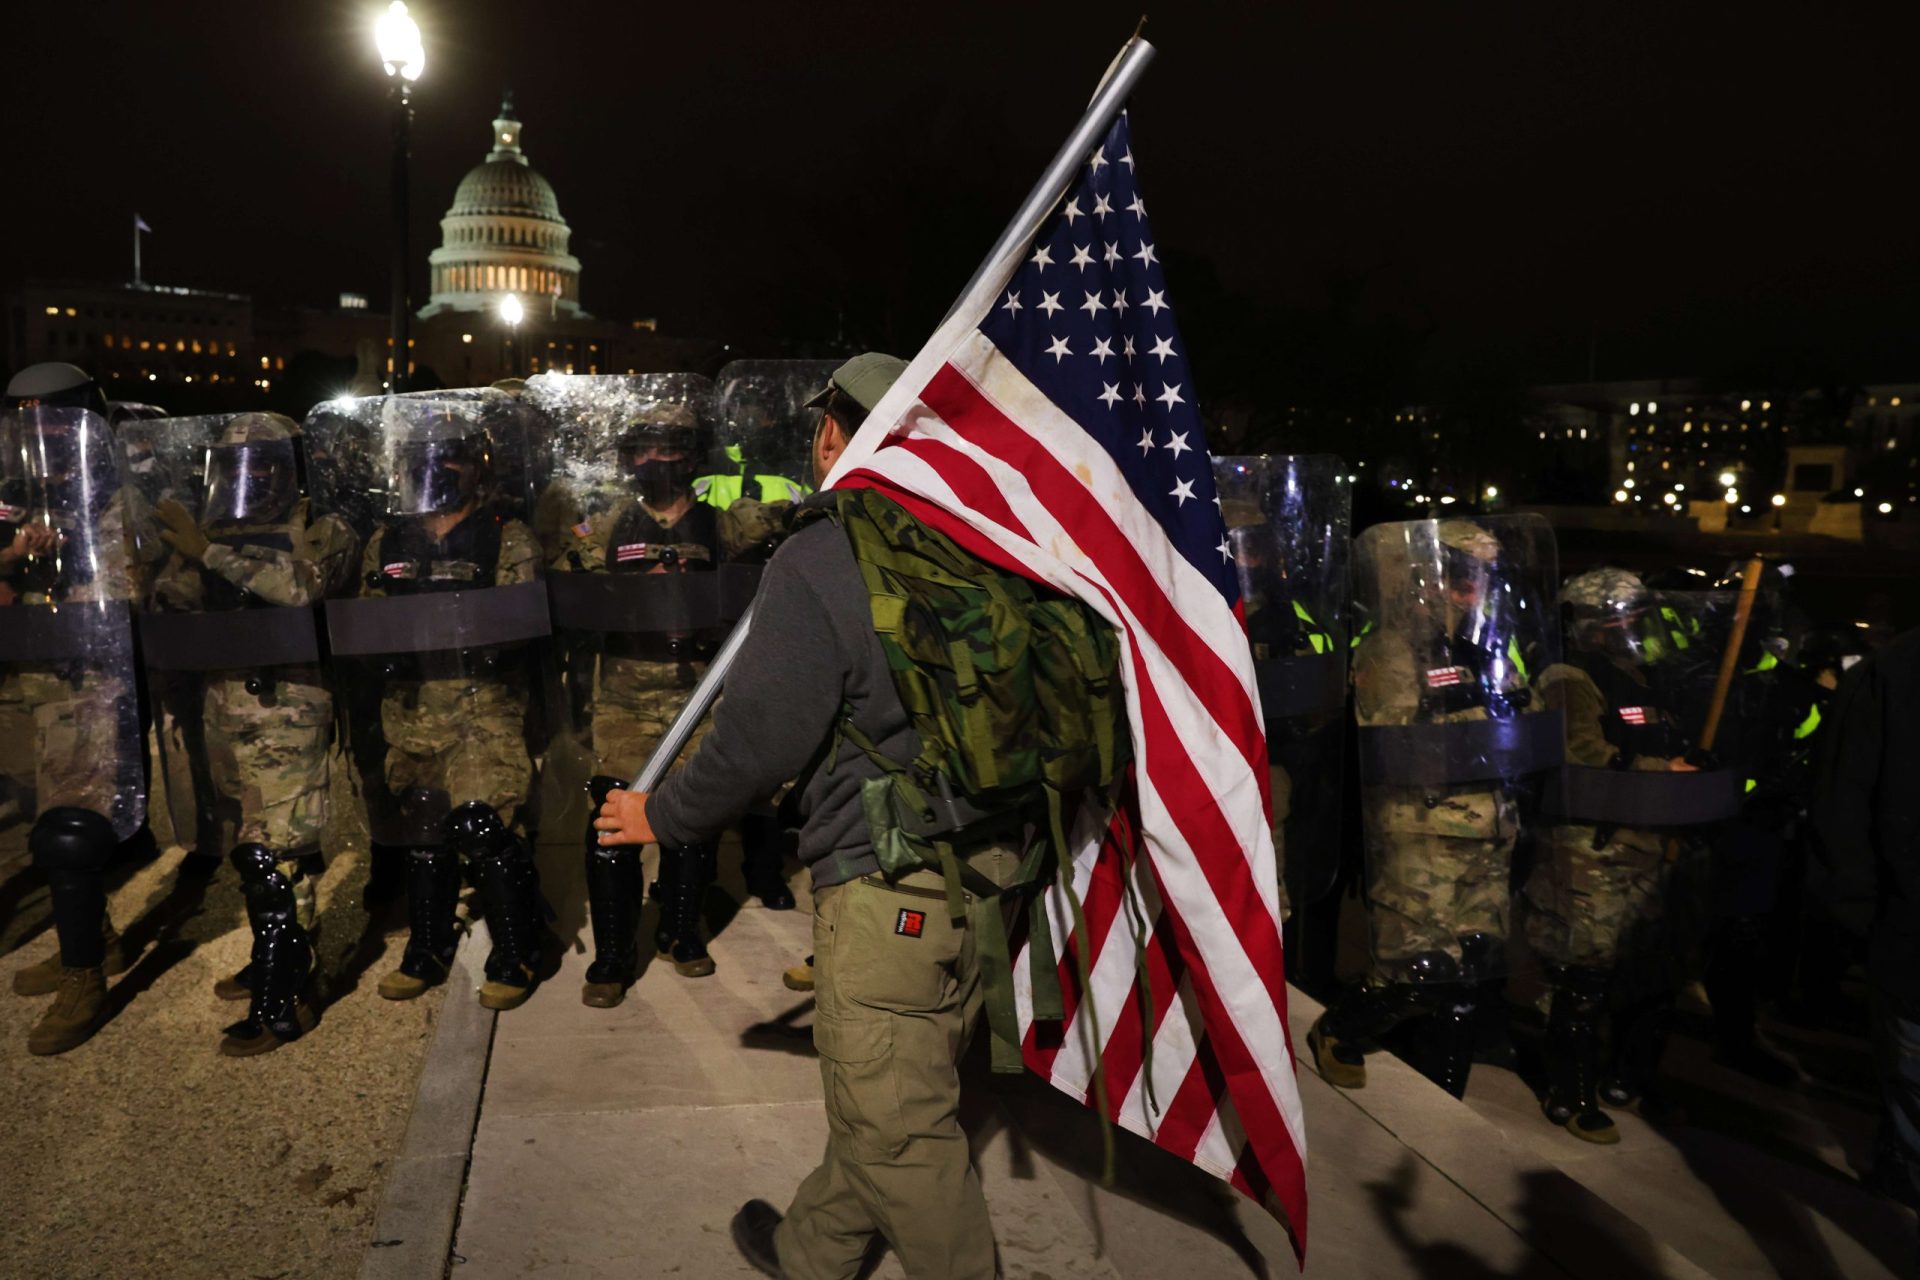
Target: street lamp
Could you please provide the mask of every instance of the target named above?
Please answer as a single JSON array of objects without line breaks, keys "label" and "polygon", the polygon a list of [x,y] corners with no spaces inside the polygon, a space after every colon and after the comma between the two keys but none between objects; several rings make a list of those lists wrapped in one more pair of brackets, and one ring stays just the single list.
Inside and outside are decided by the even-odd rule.
[{"label": "street lamp", "polygon": [[410,96],[411,87],[424,71],[425,59],[421,33],[402,0],[395,0],[375,24],[375,39],[385,73],[389,77],[392,126],[392,239],[390,355],[389,389],[395,394],[405,390],[409,360],[409,224],[408,193],[409,137],[412,112]]},{"label": "street lamp", "polygon": [[498,307],[500,318],[507,324],[509,333],[508,364],[507,377],[520,377],[519,368],[517,338],[517,329],[524,317],[524,308],[517,295],[511,293],[504,296]]}]

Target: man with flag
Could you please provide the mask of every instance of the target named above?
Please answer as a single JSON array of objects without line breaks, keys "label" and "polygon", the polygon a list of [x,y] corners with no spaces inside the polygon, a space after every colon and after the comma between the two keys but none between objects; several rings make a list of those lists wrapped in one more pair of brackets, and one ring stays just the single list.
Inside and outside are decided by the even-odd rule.
[{"label": "man with flag", "polygon": [[[946,872],[899,873],[899,841],[923,836],[887,797],[887,785],[924,759],[923,707],[906,716],[877,631],[909,633],[859,550],[821,521],[791,537],[767,568],[754,609],[771,622],[746,635],[705,745],[657,794],[613,792],[595,824],[607,844],[704,837],[814,758],[824,762],[803,785],[801,855],[815,867],[817,1023],[830,1132],[827,1155],[784,1217],[757,1200],[735,1217],[735,1242],[761,1271],[786,1276],[853,1276],[874,1234],[884,1235],[912,1275],[991,1276],[995,1268],[986,1211],[958,1124],[958,1060],[983,999],[998,1042],[1006,1025],[1026,1066],[1109,1118],[1229,1182],[1283,1218],[1301,1249],[1305,1230],[1304,1130],[1289,1044],[1261,718],[1235,573],[1187,363],[1140,190],[1125,116],[1117,113],[1065,185],[989,264],[930,342],[905,369],[864,355],[835,372],[825,414],[850,435],[824,489],[871,492],[940,541],[1096,615],[1124,692],[1125,761],[1113,788],[1071,795],[1021,832],[966,847],[947,829]],[[1006,936],[974,897],[1025,876],[1049,826],[1058,862]],[[956,656],[953,685],[975,687],[971,662]],[[924,805],[928,821],[955,801],[943,791]],[[1010,1009],[995,1008],[996,981],[1010,986]],[[999,741],[1011,764],[1030,743]]]}]

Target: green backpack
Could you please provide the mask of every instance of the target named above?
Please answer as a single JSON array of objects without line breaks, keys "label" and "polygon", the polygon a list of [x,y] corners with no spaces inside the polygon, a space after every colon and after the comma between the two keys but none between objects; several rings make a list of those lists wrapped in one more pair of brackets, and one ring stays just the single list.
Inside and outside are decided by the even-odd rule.
[{"label": "green backpack", "polygon": [[[826,767],[831,768],[842,738],[864,752],[882,772],[863,785],[863,804],[877,858],[889,878],[925,868],[943,873],[951,918],[975,922],[996,1070],[1021,1070],[1004,917],[993,898],[1016,892],[1027,898],[1036,1018],[1063,1016],[1050,932],[1039,889],[1051,880],[1067,850],[1063,818],[1066,798],[1111,785],[1132,757],[1120,671],[1120,648],[1109,623],[1089,606],[988,564],[870,488],[821,493],[801,515],[828,514],[847,534],[870,595],[873,618],[899,696],[921,739],[920,755],[906,766],[882,754],[844,710]],[[1000,889],[961,861],[968,849],[1022,833],[1029,821],[1041,829],[1012,884]]]}]

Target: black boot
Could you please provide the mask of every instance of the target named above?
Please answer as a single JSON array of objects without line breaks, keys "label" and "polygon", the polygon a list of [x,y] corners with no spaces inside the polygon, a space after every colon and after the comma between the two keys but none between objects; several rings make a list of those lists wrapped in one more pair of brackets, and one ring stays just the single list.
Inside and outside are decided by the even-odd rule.
[{"label": "black boot", "polygon": [[[619,1005],[636,978],[638,966],[637,933],[642,872],[637,846],[602,847],[598,842],[599,833],[589,824],[585,834],[586,881],[595,957],[588,970],[581,1001],[590,1007],[609,1008]],[[596,776],[587,784],[595,814],[611,791],[627,786],[617,778]]]},{"label": "black boot", "polygon": [[42,811],[27,838],[33,864],[42,870],[49,885],[52,913],[63,966],[69,969],[91,969],[104,967],[106,948],[103,926],[106,910],[105,871],[118,843],[112,825],[103,815],[73,806],[59,806]]},{"label": "black boot", "polygon": [[312,1008],[302,999],[312,972],[313,957],[310,937],[298,921],[294,885],[277,866],[273,854],[263,846],[253,842],[236,847],[230,858],[239,871],[254,939],[250,964],[250,1003],[248,1017],[225,1028],[220,1050],[226,1056],[251,1056],[272,1050],[299,1037],[316,1024]]},{"label": "black boot", "polygon": [[1413,1038],[1412,1065],[1422,1074],[1456,1098],[1463,1098],[1473,1060],[1480,989],[1478,985],[1459,983],[1450,988],[1424,993],[1429,1013],[1412,1028]]},{"label": "black boot", "polygon": [[1715,1062],[1767,1084],[1789,1089],[1799,1082],[1799,1070],[1763,1043],[1757,1032],[1759,985],[1765,953],[1765,921],[1758,917],[1746,916],[1722,919],[1715,930],[1704,983],[1712,1009]]},{"label": "black boot", "polygon": [[506,828],[496,811],[481,802],[468,802],[454,810],[448,822],[450,844],[468,857],[493,944],[484,968],[485,979],[478,996],[482,1006],[506,1011],[524,1003],[541,974],[545,948],[537,869],[531,849],[521,837]]},{"label": "black boot", "polygon": [[1599,1058],[1599,1020],[1607,986],[1607,974],[1586,967],[1564,966],[1550,971],[1553,987],[1546,1051],[1549,1075],[1548,1091],[1542,1103],[1544,1116],[1582,1140],[1601,1145],[1619,1142],[1619,1131],[1610,1117],[1600,1108],[1598,1094]]},{"label": "black boot", "polygon": [[402,897],[406,890],[406,851],[404,847],[372,841],[369,847],[369,876],[362,893],[362,906],[370,913]]},{"label": "black boot", "polygon": [[1409,1019],[1432,1007],[1432,991],[1440,985],[1460,985],[1458,962],[1442,951],[1418,955],[1406,967],[1413,982],[1398,982],[1376,987],[1356,986],[1347,989],[1316,1021],[1307,1039],[1322,1078],[1341,1088],[1365,1087],[1365,1053],[1376,1047],[1378,1039]]},{"label": "black boot", "polygon": [[712,844],[684,846],[661,846],[661,871],[652,891],[662,911],[655,941],[660,955],[672,962],[677,972],[686,977],[710,976],[715,968],[701,935],[702,924],[701,907],[707,887],[713,882],[716,859]]},{"label": "black boot", "polygon": [[739,825],[743,856],[743,873],[747,889],[769,910],[791,910],[797,904],[783,874],[786,837],[778,819],[770,815],[749,812],[742,816]]},{"label": "black boot", "polygon": [[398,968],[381,979],[378,993],[388,999],[412,999],[446,979],[458,941],[456,914],[461,881],[459,854],[447,846],[415,847],[406,851],[406,884],[410,937]]},{"label": "black boot", "polygon": [[1649,1120],[1678,1121],[1679,1115],[1663,1097],[1658,1087],[1659,1071],[1668,1040],[1671,1000],[1644,998],[1628,1004],[1616,1004],[1611,1017],[1611,1034],[1597,1097],[1604,1106],[1620,1110],[1632,1110]]}]

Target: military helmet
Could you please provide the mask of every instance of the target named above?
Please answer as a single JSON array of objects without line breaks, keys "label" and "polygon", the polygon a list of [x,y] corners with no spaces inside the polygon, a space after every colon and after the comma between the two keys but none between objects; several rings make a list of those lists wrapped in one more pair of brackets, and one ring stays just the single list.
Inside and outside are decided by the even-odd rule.
[{"label": "military helmet", "polygon": [[711,445],[711,424],[696,404],[685,400],[658,399],[645,402],[632,412],[619,434],[619,442],[622,452],[643,445],[658,448],[678,448],[696,457],[704,457]]},{"label": "military helmet", "polygon": [[1650,597],[1646,587],[1638,576],[1628,571],[1609,566],[1586,571],[1570,579],[1562,587],[1561,602],[1573,610],[1600,613],[1630,613],[1644,610],[1648,605]]},{"label": "military helmet", "polygon": [[1436,531],[1436,539],[1442,547],[1485,564],[1491,564],[1499,559],[1502,549],[1499,539],[1491,532],[1470,520],[1460,519],[1449,519],[1440,522]]},{"label": "military helmet", "polygon": [[291,442],[299,436],[299,426],[284,415],[266,412],[250,412],[237,415],[223,429],[216,446],[224,446],[284,441]]},{"label": "military helmet", "polygon": [[86,410],[106,418],[109,412],[107,401],[98,383],[83,369],[69,362],[40,362],[21,369],[9,380],[5,393],[5,412],[10,416],[18,408],[34,405],[50,408]]},{"label": "military helmet", "polygon": [[492,437],[485,422],[477,417],[474,403],[450,400],[412,403],[403,407],[391,400],[386,412],[390,425],[405,427],[394,440],[389,460],[389,513],[403,515],[439,514],[457,510],[473,499],[485,497],[493,483]]}]

